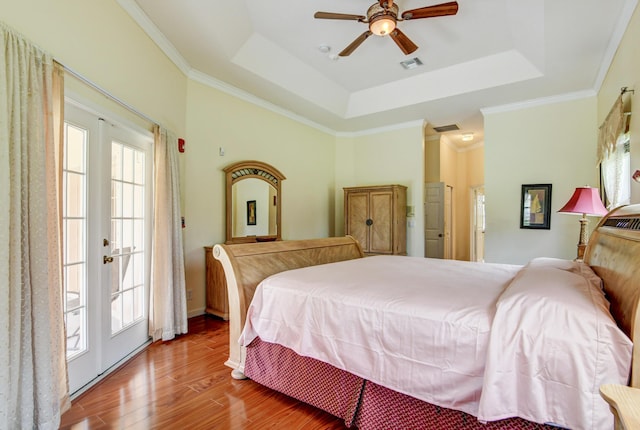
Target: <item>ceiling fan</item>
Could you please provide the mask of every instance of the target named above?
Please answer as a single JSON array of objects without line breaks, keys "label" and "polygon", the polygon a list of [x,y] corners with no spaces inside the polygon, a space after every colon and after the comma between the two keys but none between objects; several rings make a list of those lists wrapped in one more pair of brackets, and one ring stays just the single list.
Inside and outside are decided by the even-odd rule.
[{"label": "ceiling fan", "polygon": [[342,51],[339,54],[341,57],[348,56],[370,36],[374,34],[380,36],[384,36],[389,35],[406,56],[415,51],[418,47],[401,31],[396,26],[398,21],[437,17],[456,14],[458,10],[458,3],[455,1],[404,11],[400,17],[398,14],[399,10],[397,5],[393,3],[393,0],[380,0],[370,6],[366,15],[357,15],[326,12],[315,12],[314,18],[323,19],[353,20],[367,24],[370,28],[363,33]]}]

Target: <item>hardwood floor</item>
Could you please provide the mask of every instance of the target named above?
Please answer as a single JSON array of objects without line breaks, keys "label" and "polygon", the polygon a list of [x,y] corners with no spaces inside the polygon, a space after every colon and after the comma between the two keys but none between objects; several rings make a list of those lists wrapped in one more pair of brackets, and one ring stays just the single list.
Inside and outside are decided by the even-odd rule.
[{"label": "hardwood floor", "polygon": [[290,429],[345,429],[342,421],[324,412],[248,380],[238,381],[231,378],[230,369],[223,364],[228,356],[228,323],[210,316],[201,316],[189,319],[189,334],[181,336],[170,342],[156,342],[72,402],[72,408],[62,416],[60,429],[263,429],[267,428]]}]

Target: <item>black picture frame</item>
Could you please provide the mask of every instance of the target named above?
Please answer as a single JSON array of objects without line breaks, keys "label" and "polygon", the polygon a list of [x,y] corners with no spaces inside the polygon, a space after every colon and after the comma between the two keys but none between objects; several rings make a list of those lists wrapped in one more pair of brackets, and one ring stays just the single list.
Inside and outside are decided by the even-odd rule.
[{"label": "black picture frame", "polygon": [[256,225],[257,220],[256,211],[256,200],[250,200],[248,201],[247,202],[247,225]]},{"label": "black picture frame", "polygon": [[550,228],[552,193],[552,184],[522,184],[520,215],[520,229],[542,229],[549,230]]}]

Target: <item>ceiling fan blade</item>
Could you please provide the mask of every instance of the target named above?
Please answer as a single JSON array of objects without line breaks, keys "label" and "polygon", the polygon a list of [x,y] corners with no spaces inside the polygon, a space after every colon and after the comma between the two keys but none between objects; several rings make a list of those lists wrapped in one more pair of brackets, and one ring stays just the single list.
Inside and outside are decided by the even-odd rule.
[{"label": "ceiling fan blade", "polygon": [[352,20],[361,21],[366,19],[366,16],[360,15],[346,14],[326,12],[317,12],[314,14],[314,18],[319,19],[329,19],[348,20]]},{"label": "ceiling fan blade", "polygon": [[342,51],[339,54],[340,57],[348,56],[358,47],[370,36],[374,33],[368,30],[363,33]]},{"label": "ceiling fan blade", "polygon": [[438,16],[455,15],[458,10],[458,3],[455,1],[451,2],[443,3],[442,4],[430,6],[409,10],[402,13],[402,19],[406,20],[423,18],[440,17]]},{"label": "ceiling fan blade", "polygon": [[417,50],[418,46],[413,43],[402,31],[397,28],[396,29],[389,34],[389,35],[403,52],[406,56],[407,55]]}]

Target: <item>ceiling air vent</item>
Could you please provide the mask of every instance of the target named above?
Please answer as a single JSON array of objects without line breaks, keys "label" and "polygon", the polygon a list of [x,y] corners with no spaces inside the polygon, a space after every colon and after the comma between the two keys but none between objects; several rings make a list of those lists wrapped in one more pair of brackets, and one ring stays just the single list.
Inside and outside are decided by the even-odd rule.
[{"label": "ceiling air vent", "polygon": [[413,57],[415,58],[410,59],[400,62],[400,63],[404,69],[408,70],[416,68],[423,65],[422,61],[417,57]]},{"label": "ceiling air vent", "polygon": [[434,127],[433,128],[436,132],[441,133],[450,131],[454,131],[459,130],[459,127],[455,124],[451,124],[449,125]]}]

